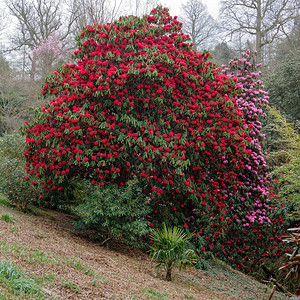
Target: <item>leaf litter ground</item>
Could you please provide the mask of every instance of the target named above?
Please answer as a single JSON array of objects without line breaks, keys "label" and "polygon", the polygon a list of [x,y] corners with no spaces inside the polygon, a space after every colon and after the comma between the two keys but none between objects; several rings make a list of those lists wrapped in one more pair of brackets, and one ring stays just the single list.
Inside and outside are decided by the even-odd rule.
[{"label": "leaf litter ground", "polygon": [[[41,287],[45,299],[197,299],[202,300],[267,299],[271,289],[259,283],[252,278],[219,263],[212,261],[208,270],[204,271],[192,268],[185,272],[175,272],[173,282],[166,282],[163,278],[163,273],[155,268],[148,255],[140,251],[132,249],[118,241],[114,242],[109,249],[102,247],[96,242],[88,239],[72,230],[72,217],[59,212],[38,209],[35,214],[23,214],[0,204],[0,216],[6,214],[14,217],[17,221],[9,222],[0,219],[0,261],[8,260],[20,267],[23,272],[34,279]],[[13,294],[0,280],[0,299],[40,299]],[[280,294],[276,294],[272,299],[288,299]]]}]

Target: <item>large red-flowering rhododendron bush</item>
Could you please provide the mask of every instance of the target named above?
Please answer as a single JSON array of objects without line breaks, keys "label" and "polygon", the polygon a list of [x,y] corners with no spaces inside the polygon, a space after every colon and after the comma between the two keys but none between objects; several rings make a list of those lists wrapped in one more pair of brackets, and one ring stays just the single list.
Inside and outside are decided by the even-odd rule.
[{"label": "large red-flowering rhododendron bush", "polygon": [[[37,110],[34,120],[25,127],[27,149],[24,154],[27,160],[28,180],[35,184],[38,179],[43,182],[45,190],[61,190],[68,179],[76,177],[87,179],[93,184],[102,186],[109,182],[119,186],[125,185],[132,180],[145,180],[144,192],[155,210],[149,218],[152,226],[160,226],[157,215],[164,216],[163,210],[173,215],[180,212],[181,220],[176,218],[177,223],[183,221],[186,229],[190,224],[201,231],[201,223],[211,226],[211,234],[218,237],[224,235],[229,222],[240,222],[242,227],[255,222],[269,222],[266,190],[257,186],[266,173],[249,172],[249,161],[253,155],[253,133],[256,125],[248,121],[235,96],[241,93],[235,77],[222,74],[208,59],[210,54],[194,52],[177,18],[170,16],[167,9],[158,7],[148,16],[141,18],[130,16],[105,25],[87,26],[78,38],[78,50],[74,53],[75,63],[66,65],[48,78],[42,92],[45,97],[52,97],[50,104]],[[241,210],[237,219],[231,209]],[[255,192],[255,197],[251,197],[251,190]]]}]

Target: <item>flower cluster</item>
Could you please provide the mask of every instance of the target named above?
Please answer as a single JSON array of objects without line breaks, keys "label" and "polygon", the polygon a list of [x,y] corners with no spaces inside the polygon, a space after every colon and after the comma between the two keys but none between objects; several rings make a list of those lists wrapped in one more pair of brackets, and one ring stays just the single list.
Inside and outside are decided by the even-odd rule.
[{"label": "flower cluster", "polygon": [[63,58],[63,52],[64,52],[62,43],[61,42],[58,36],[54,31],[49,37],[41,41],[41,43],[37,46],[33,48],[33,49],[29,55],[32,60],[46,53],[49,55],[50,51],[56,59],[60,59]]},{"label": "flower cluster", "polygon": [[[235,98],[239,108],[244,114],[245,126],[251,127],[251,152],[250,156],[246,158],[245,165],[247,172],[241,173],[237,175],[247,192],[244,194],[254,200],[255,209],[247,212],[242,221],[245,227],[257,220],[262,224],[265,220],[269,222],[268,213],[272,208],[268,205],[268,199],[270,182],[267,170],[267,166],[263,151],[262,153],[261,143],[264,139],[264,135],[260,133],[261,127],[261,120],[266,116],[262,108],[263,104],[268,103],[268,94],[265,90],[261,80],[258,79],[261,72],[257,70],[261,67],[255,63],[255,53],[247,49],[247,53],[242,53],[240,59],[232,60],[227,67],[223,66],[222,72],[230,76],[238,77],[238,85],[242,90]],[[241,198],[244,202],[245,198],[242,194]]]},{"label": "flower cluster", "polygon": [[55,31],[51,35],[40,42],[39,45],[35,46],[28,54],[31,60],[34,65],[36,74],[34,75],[39,75],[40,78],[44,78],[47,75],[54,70],[54,66],[58,64],[64,57],[67,53],[67,51],[60,40],[58,35]]}]

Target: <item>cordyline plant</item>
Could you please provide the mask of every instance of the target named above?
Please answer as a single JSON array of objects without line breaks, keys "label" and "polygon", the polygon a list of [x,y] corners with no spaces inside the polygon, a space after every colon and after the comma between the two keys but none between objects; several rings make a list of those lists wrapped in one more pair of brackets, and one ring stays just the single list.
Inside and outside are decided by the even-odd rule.
[{"label": "cordyline plant", "polygon": [[[110,183],[122,186],[133,180],[146,179],[143,194],[148,194],[156,216],[164,216],[161,210],[174,211],[178,210],[184,218],[193,218],[196,212],[199,222],[212,223],[213,234],[224,234],[232,213],[231,207],[238,207],[247,195],[237,191],[246,186],[249,179],[241,174],[249,173],[246,164],[253,148],[252,141],[253,124],[245,120],[245,113],[239,108],[234,96],[239,93],[235,77],[224,76],[208,59],[210,53],[197,53],[193,49],[176,18],[169,15],[168,8],[157,7],[147,16],[140,18],[132,16],[123,17],[111,24],[87,26],[78,37],[78,49],[74,54],[76,63],[65,65],[48,78],[42,92],[45,97],[52,97],[50,104],[36,111],[34,120],[24,127],[27,149],[24,153],[27,160],[28,179],[35,185],[38,177],[46,190],[62,190],[66,181],[77,176],[100,186]],[[256,211],[252,221],[269,221],[264,210],[259,211],[254,201],[247,197],[247,212]],[[251,172],[251,184],[258,183],[262,175],[258,172]],[[258,188],[254,199],[266,199],[265,190]],[[154,216],[152,226],[158,225]],[[222,224],[216,229],[215,223]]]},{"label": "cordyline plant", "polygon": [[191,236],[186,236],[184,230],[176,227],[171,228],[167,228],[165,224],[163,224],[162,229],[154,230],[150,235],[151,240],[152,238],[153,243],[150,248],[149,252],[152,257],[157,263],[157,267],[163,266],[166,271],[166,280],[171,282],[172,278],[172,270],[176,265],[181,271],[182,267],[185,270],[187,266],[191,266],[197,262],[198,257],[195,251],[188,248],[188,243]]}]

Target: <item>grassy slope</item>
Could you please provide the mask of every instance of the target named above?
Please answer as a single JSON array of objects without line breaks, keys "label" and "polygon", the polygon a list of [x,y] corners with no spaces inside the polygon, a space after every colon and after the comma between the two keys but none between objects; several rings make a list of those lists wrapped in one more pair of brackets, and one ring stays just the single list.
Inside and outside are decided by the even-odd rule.
[{"label": "grassy slope", "polygon": [[[20,213],[5,205],[6,201],[0,193],[0,270],[4,260],[20,268],[20,277],[16,280],[9,279],[0,273],[0,299],[129,299],[216,299],[267,299],[270,292],[269,288],[242,274],[216,262],[211,262],[208,270],[204,271],[193,269],[181,273],[175,272],[173,282],[167,282],[162,279],[163,273],[155,268],[147,255],[117,243],[109,250],[100,246],[95,243],[77,235],[70,229],[71,218],[61,213],[50,211],[41,211],[36,215],[28,215]],[[16,218],[10,222],[1,219],[2,215]],[[287,299],[282,295],[276,294],[272,299]],[[26,293],[19,291],[24,285],[29,287]],[[34,285],[35,289],[30,289],[30,284]]]}]

